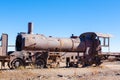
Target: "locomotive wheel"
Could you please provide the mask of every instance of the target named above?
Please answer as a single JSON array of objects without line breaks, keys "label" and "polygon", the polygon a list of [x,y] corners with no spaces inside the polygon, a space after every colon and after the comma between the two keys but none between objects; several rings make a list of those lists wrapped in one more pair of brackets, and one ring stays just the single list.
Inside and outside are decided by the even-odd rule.
[{"label": "locomotive wheel", "polygon": [[37,59],[35,63],[36,64],[36,68],[44,68],[45,67],[45,63],[44,60],[40,59]]},{"label": "locomotive wheel", "polygon": [[94,63],[97,65],[95,66],[99,66],[102,62],[101,63],[101,58],[98,56],[96,56],[94,60],[96,61]]},{"label": "locomotive wheel", "polygon": [[9,63],[9,67],[12,69],[16,69],[22,67],[20,66],[24,66],[24,64],[22,60],[20,59],[14,59],[13,61]]}]

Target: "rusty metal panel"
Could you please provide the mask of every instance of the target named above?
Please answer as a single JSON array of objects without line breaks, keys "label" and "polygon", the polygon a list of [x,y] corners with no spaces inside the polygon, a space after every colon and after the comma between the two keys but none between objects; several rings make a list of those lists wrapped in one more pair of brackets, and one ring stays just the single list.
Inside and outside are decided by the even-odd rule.
[{"label": "rusty metal panel", "polygon": [[61,47],[60,45],[61,50],[65,50],[69,51],[72,50],[73,46],[73,44],[72,39],[68,38],[62,38],[60,39],[60,43]]},{"label": "rusty metal panel", "polygon": [[44,50],[48,49],[48,43],[46,37],[41,35],[37,35],[34,40],[34,43],[36,43],[35,48],[41,50],[39,49]]},{"label": "rusty metal panel", "polygon": [[2,34],[2,55],[5,56],[7,55],[8,43],[8,35],[6,34]]},{"label": "rusty metal panel", "polygon": [[23,46],[23,49],[38,50],[39,50],[42,49],[40,50],[44,49],[42,50],[47,49],[48,49],[48,46],[47,41],[45,37],[41,35],[34,35],[30,34],[32,35],[26,35],[24,38],[24,42],[22,48]]},{"label": "rusty metal panel", "polygon": [[51,50],[60,50],[60,42],[58,38],[54,38],[50,37],[48,39],[47,37],[48,45],[48,49]]},{"label": "rusty metal panel", "polygon": [[74,38],[76,39],[72,39],[73,47],[72,45],[72,50],[75,51],[76,51],[80,43],[80,39],[78,38]]},{"label": "rusty metal panel", "polygon": [[0,56],[2,56],[2,47],[0,47]]}]

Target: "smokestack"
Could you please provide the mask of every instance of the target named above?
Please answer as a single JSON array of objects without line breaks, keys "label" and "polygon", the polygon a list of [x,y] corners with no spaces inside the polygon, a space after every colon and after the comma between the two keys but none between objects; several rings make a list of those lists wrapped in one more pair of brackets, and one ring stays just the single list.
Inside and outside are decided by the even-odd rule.
[{"label": "smokestack", "polygon": [[32,34],[33,32],[33,24],[34,23],[30,22],[28,24],[28,34]]}]

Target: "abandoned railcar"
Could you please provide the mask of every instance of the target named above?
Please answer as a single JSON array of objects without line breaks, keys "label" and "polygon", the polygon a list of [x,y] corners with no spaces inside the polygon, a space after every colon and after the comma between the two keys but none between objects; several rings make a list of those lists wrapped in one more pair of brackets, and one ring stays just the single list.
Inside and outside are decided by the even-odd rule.
[{"label": "abandoned railcar", "polygon": [[[101,47],[104,46],[109,46],[109,35],[104,35],[99,33],[91,32],[86,32],[82,34],[79,36],[75,36],[73,35],[69,38],[63,38],[47,37],[41,34],[33,34],[33,28],[32,23],[29,23],[28,26],[28,31],[27,33],[23,32],[21,32],[18,34],[16,38],[16,42],[15,46],[16,50],[14,51],[9,51],[9,53],[7,49],[8,47],[8,35],[6,34],[2,34],[1,43],[2,43],[0,49],[0,60],[2,63],[3,66],[5,62],[9,62],[8,63],[9,68],[13,69],[17,68],[21,66],[26,66],[31,64],[39,68],[48,67],[59,67],[60,63],[61,60],[63,55],[60,53],[67,53],[72,52],[77,54],[75,58],[76,58],[76,62],[75,60],[76,65],[81,64],[84,66],[90,65],[94,64],[99,65],[101,64],[101,60],[99,54],[100,52],[101,54]],[[101,45],[100,37],[101,39],[102,37],[104,41],[104,45]],[[105,43],[106,39],[108,40],[108,44]],[[83,54],[81,58],[80,55],[82,54]]]}]

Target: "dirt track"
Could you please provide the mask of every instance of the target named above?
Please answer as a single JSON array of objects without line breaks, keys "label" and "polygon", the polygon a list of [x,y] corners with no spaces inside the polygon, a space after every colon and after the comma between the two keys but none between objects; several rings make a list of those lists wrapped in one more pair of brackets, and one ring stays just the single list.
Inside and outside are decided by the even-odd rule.
[{"label": "dirt track", "polygon": [[78,68],[66,68],[50,69],[29,69],[13,70],[4,70],[0,71],[0,80],[120,80],[120,62],[106,62],[102,64],[102,65],[98,67],[94,67]]}]

